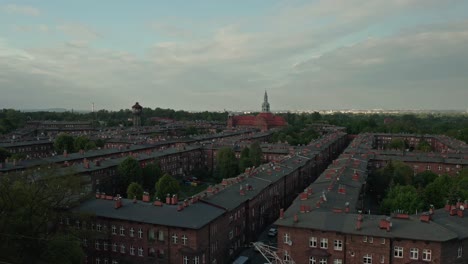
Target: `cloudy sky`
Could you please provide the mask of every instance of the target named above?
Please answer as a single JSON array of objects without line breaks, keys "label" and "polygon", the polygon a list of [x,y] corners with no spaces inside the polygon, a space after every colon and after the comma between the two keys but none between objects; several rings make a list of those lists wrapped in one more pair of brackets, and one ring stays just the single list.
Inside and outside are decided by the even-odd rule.
[{"label": "cloudy sky", "polygon": [[93,101],[98,109],[127,109],[137,101],[144,106],[191,110],[260,110],[264,90],[268,91],[272,110],[337,109],[468,109],[468,0],[362,0],[282,1],[272,0],[249,1],[193,0],[149,1],[87,0],[73,1],[51,0],[12,1],[0,0],[0,108],[28,109],[58,107],[90,110]]}]

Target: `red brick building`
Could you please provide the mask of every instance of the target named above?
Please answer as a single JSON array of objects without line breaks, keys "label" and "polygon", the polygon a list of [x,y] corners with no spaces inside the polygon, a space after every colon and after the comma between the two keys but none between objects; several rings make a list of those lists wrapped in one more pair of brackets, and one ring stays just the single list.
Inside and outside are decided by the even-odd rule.
[{"label": "red brick building", "polygon": [[264,101],[262,107],[262,112],[255,116],[251,115],[235,116],[229,115],[228,122],[227,126],[230,128],[235,127],[252,127],[260,129],[261,131],[265,131],[274,128],[283,127],[287,125],[286,121],[282,117],[274,115],[270,111],[270,105],[268,102],[268,96],[265,90]]}]

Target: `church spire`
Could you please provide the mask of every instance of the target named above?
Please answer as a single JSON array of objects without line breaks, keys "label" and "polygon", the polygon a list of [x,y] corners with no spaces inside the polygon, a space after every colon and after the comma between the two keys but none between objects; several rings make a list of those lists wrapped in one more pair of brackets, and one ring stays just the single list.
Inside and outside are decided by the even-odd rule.
[{"label": "church spire", "polygon": [[265,91],[264,98],[264,102],[262,104],[262,112],[270,112],[270,105],[268,101],[268,97],[266,89]]}]

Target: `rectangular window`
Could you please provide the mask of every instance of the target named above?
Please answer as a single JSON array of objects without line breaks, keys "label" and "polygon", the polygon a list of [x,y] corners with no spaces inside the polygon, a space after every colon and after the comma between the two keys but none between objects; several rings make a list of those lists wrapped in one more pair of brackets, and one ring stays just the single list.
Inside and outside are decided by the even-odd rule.
[{"label": "rectangular window", "polygon": [[460,246],[459,245],[457,253],[457,257],[460,258],[462,257],[463,249],[463,248],[464,247]]},{"label": "rectangular window", "polygon": [[385,244],[386,243],[386,239],[384,238],[381,239],[381,244]]},{"label": "rectangular window", "polygon": [[[139,238],[142,238],[143,232],[141,228],[139,228],[138,235]],[[154,237],[153,238],[154,240]]]},{"label": "rectangular window", "polygon": [[368,241],[369,243],[373,243],[373,237],[371,236],[372,237],[368,237]]},{"label": "rectangular window", "polygon": [[114,225],[113,224],[111,228],[112,230],[112,234],[115,235],[116,235],[116,226]]},{"label": "rectangular window", "polygon": [[418,258],[418,253],[419,253],[417,248],[411,248],[410,251],[410,259],[417,260]]},{"label": "rectangular window", "polygon": [[132,228],[134,227],[130,228],[129,235],[130,237],[134,237],[134,228]]},{"label": "rectangular window", "polygon": [[309,242],[309,246],[312,247],[317,247],[317,237],[310,237]]},{"label": "rectangular window", "polygon": [[403,258],[403,247],[401,247],[395,246],[394,249],[394,257],[397,258]]},{"label": "rectangular window", "polygon": [[130,253],[129,251],[130,255],[135,255],[135,248],[132,246],[130,246]]},{"label": "rectangular window", "polygon": [[333,262],[333,264],[342,264],[343,263],[342,259],[335,259]]},{"label": "rectangular window", "polygon": [[291,240],[289,233],[285,233],[283,238],[283,242],[286,244],[288,244],[292,241]]},{"label": "rectangular window", "polygon": [[124,231],[125,233],[125,229],[122,225],[120,228],[120,236],[125,236],[125,235]]},{"label": "rectangular window", "polygon": [[341,251],[342,251],[342,247],[343,243],[342,240],[335,240],[334,243],[334,250]]},{"label": "rectangular window", "polygon": [[194,259],[194,264],[200,264],[200,261],[199,256],[195,256]]},{"label": "rectangular window", "polygon": [[316,264],[316,258],[311,256],[310,258],[309,256],[309,264]]},{"label": "rectangular window", "polygon": [[117,252],[117,245],[118,244],[114,243],[112,245],[112,250],[113,252]]},{"label": "rectangular window", "polygon": [[432,254],[430,249],[423,249],[422,260],[427,261],[431,261],[431,254]]},{"label": "rectangular window", "polygon": [[363,263],[366,264],[372,264],[372,255],[368,254],[366,254],[363,258]]},{"label": "rectangular window", "polygon": [[109,243],[105,242],[103,244],[103,248],[106,252],[108,249],[108,244]]},{"label": "rectangular window", "polygon": [[233,237],[233,231],[232,229],[229,233],[229,239],[231,240]]},{"label": "rectangular window", "polygon": [[144,248],[140,247],[138,249],[138,256],[143,256],[143,249]]},{"label": "rectangular window", "polygon": [[381,256],[380,263],[385,263],[385,256]]},{"label": "rectangular window", "polygon": [[178,237],[177,234],[174,233],[172,237],[173,244],[177,244]]},{"label": "rectangular window", "polygon": [[101,232],[102,228],[101,224],[97,224],[96,227],[97,231],[100,232]]},{"label": "rectangular window", "polygon": [[327,249],[328,247],[328,239],[326,238],[322,238],[320,242],[320,248]]},{"label": "rectangular window", "polygon": [[125,245],[121,244],[120,248],[120,252],[123,253],[125,253]]},{"label": "rectangular window", "polygon": [[320,259],[319,264],[327,264],[327,259]]}]

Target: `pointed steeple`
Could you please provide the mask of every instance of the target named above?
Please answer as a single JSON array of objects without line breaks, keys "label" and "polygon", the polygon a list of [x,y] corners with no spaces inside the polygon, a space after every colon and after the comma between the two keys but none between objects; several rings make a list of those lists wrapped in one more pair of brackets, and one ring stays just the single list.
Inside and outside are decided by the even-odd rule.
[{"label": "pointed steeple", "polygon": [[265,91],[264,98],[264,102],[262,104],[262,112],[270,112],[270,105],[268,101],[268,97],[266,89]]}]

